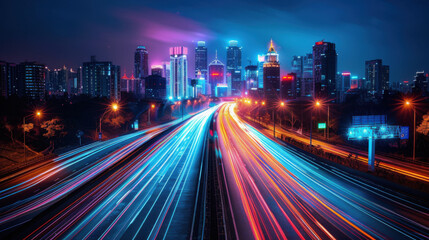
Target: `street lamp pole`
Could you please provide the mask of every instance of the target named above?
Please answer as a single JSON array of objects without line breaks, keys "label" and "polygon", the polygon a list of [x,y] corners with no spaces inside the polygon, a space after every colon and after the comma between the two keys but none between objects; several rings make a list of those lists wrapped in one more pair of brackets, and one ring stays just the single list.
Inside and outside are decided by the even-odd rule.
[{"label": "street lamp pole", "polygon": [[[101,141],[102,138],[102,120],[105,115],[108,111],[110,109],[106,109],[102,115],[99,120],[99,137]],[[113,111],[117,111],[119,107],[117,103],[113,103],[111,107],[112,107]]]},{"label": "street lamp pole", "polygon": [[329,135],[330,121],[330,106],[331,105],[327,104],[328,106],[327,119],[328,117],[327,122],[327,138],[329,141]]},{"label": "street lamp pole", "polygon": [[413,141],[413,161],[415,161],[415,153],[416,137],[416,110],[414,106],[413,105],[414,119],[414,125],[413,123],[414,128]]},{"label": "street lamp pole", "polygon": [[310,149],[312,146],[312,131],[313,119],[312,121],[313,117],[313,110],[309,110],[311,111],[310,124]]},{"label": "street lamp pole", "polygon": [[[26,123],[25,119],[28,117],[32,116],[35,114],[31,114],[27,116],[24,116],[23,119],[23,136],[24,158],[24,162],[26,162],[26,136],[25,132],[26,134],[25,127]],[[35,115],[39,117],[41,116],[41,112],[39,111],[37,111]]]}]

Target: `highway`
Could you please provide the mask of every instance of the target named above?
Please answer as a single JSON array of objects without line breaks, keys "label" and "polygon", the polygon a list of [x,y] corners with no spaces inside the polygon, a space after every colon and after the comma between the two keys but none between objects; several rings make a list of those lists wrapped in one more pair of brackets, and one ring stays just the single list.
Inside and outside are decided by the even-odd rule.
[{"label": "highway", "polygon": [[294,147],[280,145],[240,119],[235,112],[235,102],[221,106],[216,121],[216,147],[221,157],[223,176],[227,186],[227,195],[237,238],[246,239],[361,239],[429,239],[429,209],[427,200],[417,199],[395,191],[395,184],[388,185],[368,179],[365,174],[327,164]]},{"label": "highway", "polygon": [[[429,183],[429,165],[413,164],[415,163],[406,162],[376,154],[375,158],[380,162],[378,167],[384,169],[401,174],[408,177],[428,183]],[[368,155],[367,151],[362,150],[348,146],[333,144],[320,140],[312,138],[312,145],[317,146],[321,148],[325,151],[333,154],[347,158],[351,153],[358,154],[357,160],[361,161],[362,163],[367,164],[368,160]],[[276,125],[276,134],[278,135],[282,134],[287,137],[293,138],[297,141],[307,144],[309,144],[309,136],[300,134],[293,131],[287,130],[282,128],[278,125]],[[263,131],[269,134],[273,135],[273,129],[272,125],[268,125],[268,129]]]},{"label": "highway", "polygon": [[[50,161],[36,165],[0,180],[0,236],[12,232],[13,237],[17,233],[29,238],[75,238],[96,237],[111,239],[112,234],[117,237],[123,234],[138,238],[145,234],[153,236],[160,234],[167,234],[170,225],[177,224],[185,226],[185,222],[173,219],[174,213],[186,206],[186,210],[193,210],[192,199],[196,193],[196,180],[198,176],[205,137],[209,120],[216,108],[212,108],[192,117],[187,115],[186,118],[192,118],[179,126],[176,126],[183,121],[178,120],[146,130],[130,134],[103,142],[98,142],[73,150]],[[159,134],[174,127],[171,133],[162,137],[145,149],[140,147]],[[187,217],[188,222],[193,218],[183,214],[176,218]],[[189,234],[191,226],[184,231]],[[189,202],[178,206],[178,202]],[[40,218],[45,219],[41,223]]]}]

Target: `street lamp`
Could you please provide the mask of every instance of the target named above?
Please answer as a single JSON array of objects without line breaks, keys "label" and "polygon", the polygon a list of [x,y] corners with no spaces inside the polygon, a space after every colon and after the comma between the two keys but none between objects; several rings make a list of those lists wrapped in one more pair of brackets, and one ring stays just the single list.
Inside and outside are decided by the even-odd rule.
[{"label": "street lamp", "polygon": [[[274,121],[273,128],[273,133],[275,139],[275,133],[276,133],[275,129],[276,117],[277,114],[275,112],[276,109],[273,108],[273,121],[274,119],[273,123]],[[280,104],[281,107],[284,107],[285,105],[284,101],[283,103],[282,101]]]},{"label": "street lamp", "polygon": [[410,100],[406,100],[405,102],[405,106],[407,107],[411,107],[413,111],[413,119],[414,117],[413,126],[414,130],[413,131],[413,161],[415,161],[415,152],[416,136],[416,109],[414,105]]},{"label": "street lamp", "polygon": [[[312,135],[313,119],[313,109],[311,109],[310,127],[310,149],[312,146]],[[321,105],[320,101],[316,101],[315,103],[315,107],[317,107],[317,108],[321,106]]]},{"label": "street lamp", "polygon": [[99,138],[101,141],[102,137],[102,120],[105,115],[110,109],[114,111],[115,112],[119,110],[119,105],[116,103],[112,103],[109,109],[108,107],[104,112],[100,118],[99,123]]},{"label": "street lamp", "polygon": [[26,118],[34,115],[39,118],[41,117],[42,113],[41,111],[37,111],[34,113],[23,117],[23,137],[24,153],[24,162],[26,162],[26,143],[25,132]]}]

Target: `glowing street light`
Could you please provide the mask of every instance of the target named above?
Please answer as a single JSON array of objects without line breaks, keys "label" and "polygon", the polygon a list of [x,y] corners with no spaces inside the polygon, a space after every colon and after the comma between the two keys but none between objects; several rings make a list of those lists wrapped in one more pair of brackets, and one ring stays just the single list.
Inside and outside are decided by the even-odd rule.
[{"label": "glowing street light", "polygon": [[103,139],[102,138],[102,120],[107,112],[110,110],[114,112],[117,112],[119,109],[119,104],[115,102],[111,104],[109,108],[106,109],[100,118],[99,123],[99,140]]},{"label": "glowing street light", "polygon": [[415,161],[415,152],[416,136],[416,109],[413,103],[409,100],[405,100],[404,104],[405,104],[406,107],[411,107],[413,111],[414,118],[413,125],[414,130],[412,131],[414,132],[413,137],[413,161]]},{"label": "glowing street light", "polygon": [[42,116],[42,112],[39,110],[38,110],[34,113],[23,117],[23,137],[24,153],[24,162],[26,162],[26,140],[25,136],[26,136],[25,132],[26,126],[25,128],[26,122],[26,118],[34,115],[35,116],[39,118]]}]

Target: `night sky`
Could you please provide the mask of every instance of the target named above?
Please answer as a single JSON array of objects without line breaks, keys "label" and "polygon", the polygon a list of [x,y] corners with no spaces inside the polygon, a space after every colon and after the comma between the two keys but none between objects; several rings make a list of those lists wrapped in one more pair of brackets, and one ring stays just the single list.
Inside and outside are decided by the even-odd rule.
[{"label": "night sky", "polygon": [[192,77],[194,62],[193,50],[198,40],[206,40],[209,51],[209,62],[213,59],[215,50],[218,49],[220,60],[225,63],[227,42],[232,39],[238,40],[243,49],[243,67],[248,64],[249,58],[254,64],[258,55],[266,52],[270,38],[272,38],[280,55],[281,67],[284,72],[289,71],[292,56],[310,53],[315,41],[324,40],[336,43],[338,56],[338,71],[349,71],[362,77],[364,71],[364,61],[377,58],[382,58],[384,64],[390,65],[392,81],[412,80],[416,71],[429,70],[429,0],[385,0],[381,1],[369,0],[339,0],[319,1],[299,0],[245,1],[219,0],[215,1],[161,0],[119,1],[115,0],[93,1],[2,1],[2,14],[0,24],[0,60],[15,62],[26,60],[35,60],[46,64],[51,68],[63,66],[77,67],[84,61],[88,61],[91,55],[96,55],[98,60],[108,60],[121,66],[130,75],[133,69],[133,54],[137,45],[143,45],[148,48],[150,65],[169,59],[168,47],[182,44],[191,48],[189,59],[189,72]]}]

